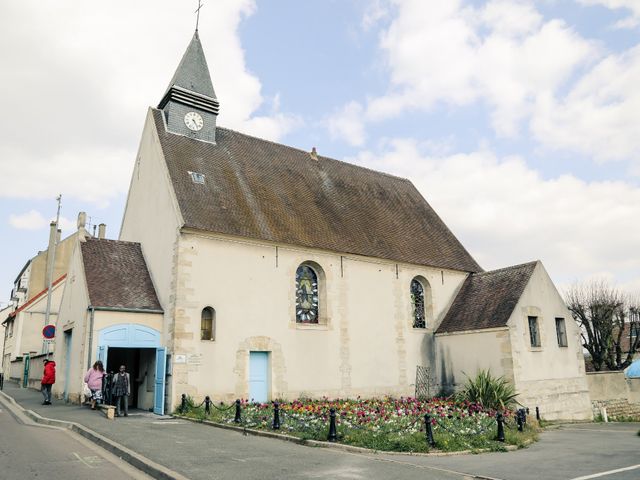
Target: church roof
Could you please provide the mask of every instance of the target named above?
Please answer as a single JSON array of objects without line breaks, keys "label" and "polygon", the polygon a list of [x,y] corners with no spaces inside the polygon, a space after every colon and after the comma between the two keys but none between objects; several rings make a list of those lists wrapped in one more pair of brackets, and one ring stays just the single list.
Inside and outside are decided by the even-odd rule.
[{"label": "church roof", "polygon": [[97,308],[101,307],[161,311],[161,307],[159,302],[139,243],[102,239],[88,238],[81,246],[88,291],[91,306]]},{"label": "church roof", "polygon": [[196,31],[181,60],[167,89],[167,94],[174,85],[215,99],[216,97],[212,83],[203,48],[199,38],[198,32]]},{"label": "church roof", "polygon": [[[156,126],[185,227],[219,233],[410,263],[471,272],[482,270],[410,181],[322,156],[313,157],[307,152],[218,127],[215,144],[195,140],[166,131],[162,114],[158,109],[153,111]],[[189,172],[204,174],[204,184],[195,184]]]},{"label": "church roof", "polygon": [[472,274],[465,280],[452,305],[435,333],[445,333],[502,327],[506,325],[530,278],[538,262],[534,261],[529,263],[521,264],[487,272]]}]

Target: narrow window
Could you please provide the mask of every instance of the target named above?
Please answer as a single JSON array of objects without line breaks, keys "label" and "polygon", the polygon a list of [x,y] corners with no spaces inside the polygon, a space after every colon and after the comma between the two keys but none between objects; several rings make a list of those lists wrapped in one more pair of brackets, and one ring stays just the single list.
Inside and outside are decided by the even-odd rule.
[{"label": "narrow window", "polygon": [[530,342],[532,347],[541,347],[540,341],[540,337],[538,325],[538,318],[533,316],[529,316],[528,319],[530,338]]},{"label": "narrow window", "polygon": [[296,323],[318,323],[319,301],[318,276],[315,270],[308,265],[303,264],[298,267],[296,271]]},{"label": "narrow window", "polygon": [[568,345],[567,340],[565,320],[564,318],[555,318],[556,326],[556,330],[557,336],[558,346],[563,347],[567,347]]},{"label": "narrow window", "polygon": [[215,340],[215,313],[214,309],[210,307],[207,307],[202,310],[201,317],[201,340]]},{"label": "narrow window", "polygon": [[410,290],[413,313],[413,328],[426,328],[425,303],[425,289],[422,283],[416,278],[411,281]]}]

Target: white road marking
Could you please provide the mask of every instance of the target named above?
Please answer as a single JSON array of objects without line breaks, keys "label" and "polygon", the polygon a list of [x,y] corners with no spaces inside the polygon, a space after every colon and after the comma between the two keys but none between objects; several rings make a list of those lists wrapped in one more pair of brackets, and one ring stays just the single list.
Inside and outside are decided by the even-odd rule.
[{"label": "white road marking", "polygon": [[633,465],[633,466],[602,472],[590,475],[577,477],[570,480],[586,480],[598,478],[605,476],[611,475],[617,473],[638,469],[640,468],[640,464]]},{"label": "white road marking", "polygon": [[84,460],[78,453],[74,452],[72,452],[73,454],[77,459],[88,467],[91,468],[95,468],[95,467]]}]

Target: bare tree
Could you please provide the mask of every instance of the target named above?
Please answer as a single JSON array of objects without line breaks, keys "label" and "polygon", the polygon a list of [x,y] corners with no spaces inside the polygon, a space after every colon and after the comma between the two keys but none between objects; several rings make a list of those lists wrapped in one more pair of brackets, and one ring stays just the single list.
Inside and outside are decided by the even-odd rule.
[{"label": "bare tree", "polygon": [[583,346],[590,354],[594,369],[598,371],[605,369],[612,370],[620,370],[625,368],[632,362],[635,352],[640,349],[640,302],[636,299],[624,294],[603,280],[595,280],[588,282],[574,285],[565,292],[565,299],[568,308],[581,329],[582,342]]}]

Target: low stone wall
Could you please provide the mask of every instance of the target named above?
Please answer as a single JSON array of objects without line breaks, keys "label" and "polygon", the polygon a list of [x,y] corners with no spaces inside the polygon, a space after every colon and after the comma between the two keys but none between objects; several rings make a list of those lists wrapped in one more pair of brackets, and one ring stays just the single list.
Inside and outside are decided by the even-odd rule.
[{"label": "low stone wall", "polygon": [[627,379],[622,371],[608,372],[593,372],[587,373],[587,378],[594,416],[596,419],[602,415],[602,409],[606,408],[607,416],[613,419],[617,417],[628,417],[636,419],[640,419],[640,379]]}]

